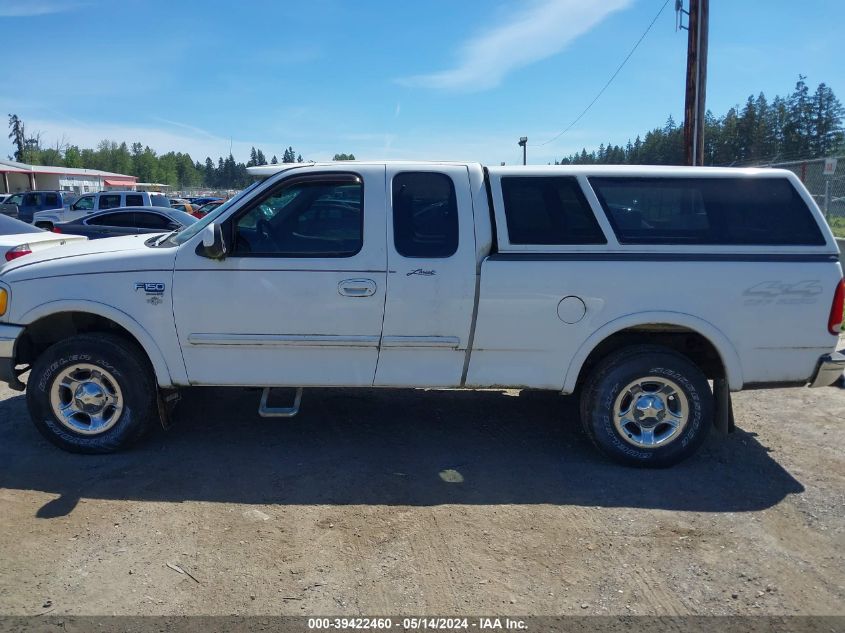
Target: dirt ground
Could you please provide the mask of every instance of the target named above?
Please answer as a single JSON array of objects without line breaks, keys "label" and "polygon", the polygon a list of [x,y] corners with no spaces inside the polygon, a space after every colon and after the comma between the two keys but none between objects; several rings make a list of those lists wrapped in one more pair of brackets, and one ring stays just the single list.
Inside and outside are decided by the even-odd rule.
[{"label": "dirt ground", "polygon": [[24,396],[4,389],[0,397],[0,614],[333,614],[342,615],[411,614],[814,614],[845,614],[845,388],[747,392],[734,397],[738,431],[727,438],[713,433],[699,455],[670,471],[635,470],[612,465],[595,452],[577,428],[575,399],[544,393],[307,390],[299,418],[268,421],[257,416],[258,391],[197,389],[186,392],[175,429],[156,432],[131,451],[107,457],[64,454],[41,438],[27,418]]}]

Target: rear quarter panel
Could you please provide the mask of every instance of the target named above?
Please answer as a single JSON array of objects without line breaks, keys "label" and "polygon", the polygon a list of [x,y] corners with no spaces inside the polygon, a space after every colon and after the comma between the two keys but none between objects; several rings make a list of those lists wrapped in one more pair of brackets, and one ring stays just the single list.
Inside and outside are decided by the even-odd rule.
[{"label": "rear quarter panel", "polygon": [[[695,329],[714,344],[726,366],[732,391],[750,383],[806,381],[812,374],[820,356],[833,350],[838,338],[826,330],[832,297],[843,272],[837,262],[755,261],[601,261],[584,256],[562,261],[535,259],[528,255],[523,259],[487,259],[483,265],[476,331],[466,384],[476,386],[508,385],[573,391],[582,362],[597,343],[617,331],[639,324],[664,323]],[[587,309],[582,320],[568,325],[558,317],[558,303],[567,296],[580,297]]]}]

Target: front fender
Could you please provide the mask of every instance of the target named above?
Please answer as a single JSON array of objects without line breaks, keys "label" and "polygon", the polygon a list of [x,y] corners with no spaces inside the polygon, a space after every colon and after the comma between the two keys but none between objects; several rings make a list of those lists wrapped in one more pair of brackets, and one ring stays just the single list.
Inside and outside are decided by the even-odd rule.
[{"label": "front fender", "polygon": [[64,312],[81,312],[96,315],[110,320],[124,328],[137,340],[149,358],[154,370],[158,384],[162,387],[172,387],[174,383],[164,356],[158,345],[142,325],[128,314],[111,306],[99,302],[75,300],[59,300],[41,304],[24,313],[18,321],[20,325],[28,325],[44,317]]},{"label": "front fender", "polygon": [[599,344],[613,334],[632,327],[653,324],[668,324],[687,328],[703,336],[714,346],[720,357],[725,370],[727,381],[731,391],[739,391],[743,385],[743,375],[739,356],[730,340],[713,324],[698,317],[680,312],[657,311],[630,314],[606,323],[585,340],[570,361],[563,384],[563,393],[573,393],[583,365],[590,354]]}]

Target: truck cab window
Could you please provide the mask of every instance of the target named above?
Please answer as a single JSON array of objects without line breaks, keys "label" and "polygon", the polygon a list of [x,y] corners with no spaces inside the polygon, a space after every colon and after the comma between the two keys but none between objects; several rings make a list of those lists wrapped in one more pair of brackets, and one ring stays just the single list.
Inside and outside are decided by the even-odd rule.
[{"label": "truck cab window", "polygon": [[240,216],[236,223],[233,256],[259,255],[283,257],[352,257],[363,247],[363,185],[359,181],[345,180],[308,181],[280,187]]},{"label": "truck cab window", "polygon": [[404,172],[396,175],[393,180],[392,193],[394,243],[397,253],[405,257],[428,258],[446,258],[451,256],[457,251],[459,240],[459,229],[456,197],[454,185],[451,178],[442,173],[424,172]]}]

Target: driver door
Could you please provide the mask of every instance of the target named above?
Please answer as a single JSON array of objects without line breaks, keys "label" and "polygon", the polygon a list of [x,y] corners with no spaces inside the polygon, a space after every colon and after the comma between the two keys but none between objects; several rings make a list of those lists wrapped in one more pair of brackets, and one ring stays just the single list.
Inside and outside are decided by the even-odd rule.
[{"label": "driver door", "polygon": [[230,252],[220,262],[198,255],[190,242],[178,251],[173,280],[173,301],[177,330],[189,379],[192,384],[262,386],[364,386],[373,384],[384,312],[386,279],[384,166],[356,166],[354,170],[318,173],[297,171],[242,205],[224,221]]}]

